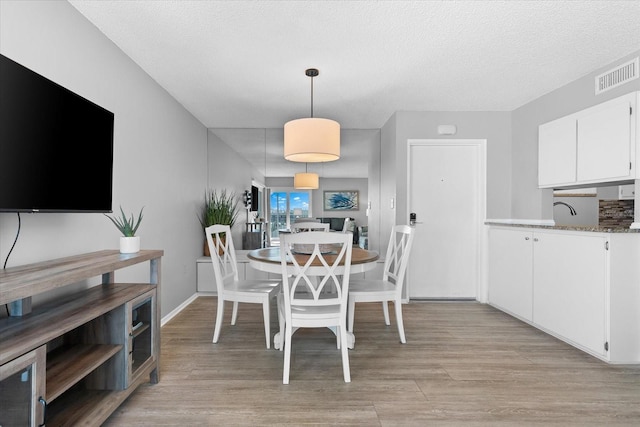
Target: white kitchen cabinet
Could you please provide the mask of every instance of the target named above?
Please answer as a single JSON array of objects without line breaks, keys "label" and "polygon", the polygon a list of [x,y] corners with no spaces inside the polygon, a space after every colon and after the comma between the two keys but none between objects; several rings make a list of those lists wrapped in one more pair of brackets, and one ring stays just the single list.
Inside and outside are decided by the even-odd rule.
[{"label": "white kitchen cabinet", "polygon": [[537,232],[534,236],[533,274],[534,280],[533,307],[533,321],[536,325],[562,337],[566,340],[602,357],[606,357],[607,335],[605,330],[607,292],[607,250],[608,238],[600,233],[564,234]]},{"label": "white kitchen cabinet", "polygon": [[539,126],[538,154],[539,172],[538,176],[539,186],[542,187],[575,183],[576,177],[577,124],[574,117],[570,116],[561,118]]},{"label": "white kitchen cabinet", "polygon": [[503,226],[492,226],[489,235],[489,303],[494,306],[576,347],[610,363],[640,363],[640,253],[640,233],[611,233]]},{"label": "white kitchen cabinet", "polygon": [[631,178],[631,153],[632,149],[631,132],[631,116],[632,99],[628,97],[622,97],[592,108],[589,112],[577,118],[577,139],[578,143],[577,158],[577,182],[596,182],[621,180]]},{"label": "white kitchen cabinet", "polygon": [[622,185],[618,186],[618,198],[619,200],[623,200],[634,199],[635,197],[635,184],[625,184],[627,185]]},{"label": "white kitchen cabinet", "polygon": [[553,188],[636,179],[638,125],[637,103],[640,92],[633,92],[539,126],[538,145],[538,187],[543,188]]},{"label": "white kitchen cabinet", "polygon": [[508,229],[492,228],[490,232],[489,249],[489,276],[491,280],[489,291],[489,303],[508,313],[524,320],[531,321],[533,313],[532,307],[533,291],[533,244],[533,234],[531,230],[521,229]]}]

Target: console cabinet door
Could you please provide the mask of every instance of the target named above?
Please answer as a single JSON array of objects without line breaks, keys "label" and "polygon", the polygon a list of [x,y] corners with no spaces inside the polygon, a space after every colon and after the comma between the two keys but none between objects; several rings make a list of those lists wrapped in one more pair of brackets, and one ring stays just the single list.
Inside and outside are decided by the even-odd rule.
[{"label": "console cabinet door", "polygon": [[577,126],[578,144],[577,178],[578,182],[622,180],[630,178],[631,168],[631,103],[629,97],[624,97],[595,108],[593,112],[579,118]]},{"label": "console cabinet door", "polygon": [[578,346],[601,356],[606,356],[605,344],[607,340],[606,328],[607,274],[606,238],[601,236],[536,232],[534,236],[533,263],[534,290],[533,295],[533,322],[552,333],[559,335]]},{"label": "console cabinet door", "polygon": [[538,147],[538,184],[540,188],[564,184],[571,184],[576,182],[576,149],[576,120],[574,116],[567,116],[539,126]]},{"label": "console cabinet door", "polygon": [[45,369],[46,346],[42,346],[0,366],[0,426],[33,426],[44,425],[44,406],[46,367]]},{"label": "console cabinet door", "polygon": [[513,229],[511,230],[492,228],[490,232],[489,243],[489,303],[511,314],[528,321],[532,321],[533,303],[533,243],[531,231]]}]

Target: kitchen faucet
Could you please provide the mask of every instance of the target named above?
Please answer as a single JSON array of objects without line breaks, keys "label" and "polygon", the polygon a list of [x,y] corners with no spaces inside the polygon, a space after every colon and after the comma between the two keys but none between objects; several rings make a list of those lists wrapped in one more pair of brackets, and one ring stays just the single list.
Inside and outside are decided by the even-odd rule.
[{"label": "kitchen faucet", "polygon": [[570,212],[570,215],[573,216],[578,215],[574,207],[564,202],[560,201],[552,203],[554,206],[559,205],[563,205],[569,208]]}]

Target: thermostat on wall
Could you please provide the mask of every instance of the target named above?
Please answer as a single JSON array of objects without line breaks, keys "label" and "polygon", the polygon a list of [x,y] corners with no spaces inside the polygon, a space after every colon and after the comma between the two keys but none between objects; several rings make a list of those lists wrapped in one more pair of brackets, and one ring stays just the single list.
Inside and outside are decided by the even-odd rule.
[{"label": "thermostat on wall", "polygon": [[443,135],[455,135],[457,131],[457,129],[455,125],[438,125],[437,132],[438,130],[438,134]]}]

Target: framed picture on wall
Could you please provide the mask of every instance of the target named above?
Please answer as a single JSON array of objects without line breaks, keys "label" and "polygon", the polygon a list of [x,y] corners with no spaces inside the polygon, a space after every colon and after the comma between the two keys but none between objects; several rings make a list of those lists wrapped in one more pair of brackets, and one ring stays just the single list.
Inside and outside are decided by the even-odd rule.
[{"label": "framed picture on wall", "polygon": [[323,196],[324,211],[340,211],[359,210],[358,191],[324,191]]}]

